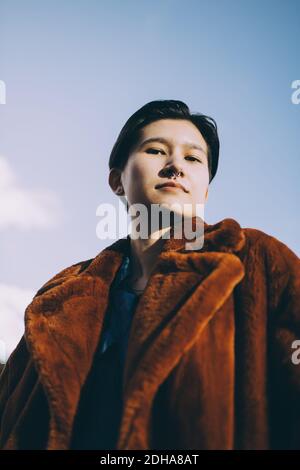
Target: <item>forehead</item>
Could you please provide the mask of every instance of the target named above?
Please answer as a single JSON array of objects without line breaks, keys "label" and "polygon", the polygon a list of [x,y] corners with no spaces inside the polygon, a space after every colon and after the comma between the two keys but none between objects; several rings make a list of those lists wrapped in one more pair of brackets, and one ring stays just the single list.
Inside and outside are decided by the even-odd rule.
[{"label": "forehead", "polygon": [[143,128],[141,130],[140,138],[138,144],[140,144],[145,140],[150,138],[161,137],[166,139],[173,145],[182,145],[186,142],[197,144],[202,146],[207,152],[207,145],[205,140],[201,133],[195,125],[191,122],[187,120],[179,119],[161,119],[147,125]]}]

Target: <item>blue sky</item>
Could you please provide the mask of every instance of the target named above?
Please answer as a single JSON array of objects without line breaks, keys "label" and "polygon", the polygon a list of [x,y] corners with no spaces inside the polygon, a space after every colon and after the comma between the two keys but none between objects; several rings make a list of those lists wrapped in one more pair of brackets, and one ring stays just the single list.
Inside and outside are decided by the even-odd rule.
[{"label": "blue sky", "polygon": [[[6,105],[0,105],[0,167],[2,171],[2,221],[0,225],[0,284],[18,289],[29,297],[49,278],[68,265],[94,256],[109,243],[96,237],[96,209],[101,202],[119,204],[108,184],[108,157],[118,133],[129,116],[145,103],[154,99],[179,99],[185,101],[192,111],[208,114],[217,121],[221,143],[219,170],[211,185],[205,216],[208,223],[215,223],[226,217],[233,217],[244,227],[258,228],[279,239],[300,255],[298,204],[299,200],[300,141],[300,106],[291,102],[291,83],[300,78],[299,46],[300,42],[300,1],[232,1],[122,0],[55,0],[33,1],[0,0],[0,80],[5,81],[7,90]],[[8,194],[18,216],[18,222],[5,208]]]}]

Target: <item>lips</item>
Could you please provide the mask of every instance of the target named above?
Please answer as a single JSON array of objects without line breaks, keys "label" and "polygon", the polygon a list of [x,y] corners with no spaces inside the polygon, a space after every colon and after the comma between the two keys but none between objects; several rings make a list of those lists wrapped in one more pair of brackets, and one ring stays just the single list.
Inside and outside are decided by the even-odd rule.
[{"label": "lips", "polygon": [[165,183],[159,184],[154,187],[157,189],[159,189],[165,187],[176,187],[181,189],[185,192],[188,192],[184,186],[182,184],[174,182],[167,182]]}]

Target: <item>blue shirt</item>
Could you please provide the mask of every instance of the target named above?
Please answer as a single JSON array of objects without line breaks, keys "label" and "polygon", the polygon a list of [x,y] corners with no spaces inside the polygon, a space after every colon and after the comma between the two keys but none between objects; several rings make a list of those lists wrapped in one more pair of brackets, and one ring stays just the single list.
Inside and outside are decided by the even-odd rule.
[{"label": "blue shirt", "polygon": [[115,449],[119,432],[123,409],[122,387],[124,364],[128,341],[129,331],[139,296],[130,289],[126,280],[130,271],[130,258],[125,255],[123,261],[111,285],[109,296],[108,308],[105,314],[103,328],[97,350],[95,354],[91,370],[83,387],[74,425],[70,449],[96,449],[100,450]]},{"label": "blue shirt", "polygon": [[125,359],[128,343],[129,333],[133,317],[140,295],[135,293],[127,284],[127,278],[130,273],[131,264],[129,256],[125,255],[120,267],[110,289],[108,310],[105,315],[105,322],[100,342],[100,352],[103,353],[114,343],[119,343],[119,351],[122,367],[124,367]]}]

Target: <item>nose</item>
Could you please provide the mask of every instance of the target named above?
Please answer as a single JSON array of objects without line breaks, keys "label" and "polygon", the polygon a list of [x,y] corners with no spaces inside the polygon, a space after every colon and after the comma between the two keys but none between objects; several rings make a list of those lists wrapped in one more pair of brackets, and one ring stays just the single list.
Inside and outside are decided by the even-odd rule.
[{"label": "nose", "polygon": [[179,176],[184,176],[184,172],[182,166],[180,156],[170,155],[164,167],[161,171],[162,175],[159,176],[170,176],[174,175]]}]

